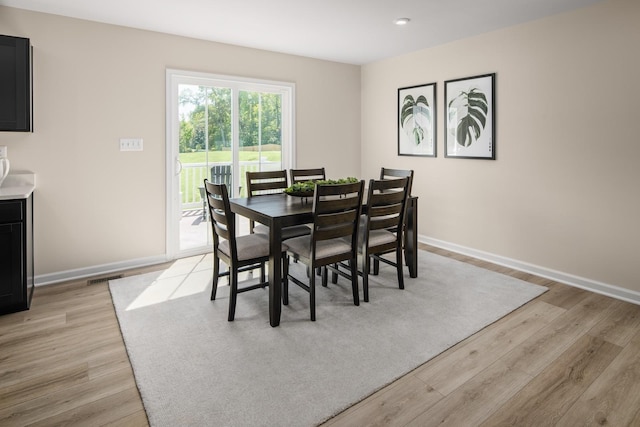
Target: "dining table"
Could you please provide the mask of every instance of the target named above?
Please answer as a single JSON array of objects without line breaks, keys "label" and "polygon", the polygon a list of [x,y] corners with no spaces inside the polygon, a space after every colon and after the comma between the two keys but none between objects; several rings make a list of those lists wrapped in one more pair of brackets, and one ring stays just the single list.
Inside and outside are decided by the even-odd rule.
[{"label": "dining table", "polygon": [[[233,198],[229,199],[231,211],[237,214],[265,225],[269,227],[269,261],[268,265],[269,297],[269,312],[270,324],[273,328],[279,325],[281,316],[282,268],[282,229],[289,226],[313,223],[313,197],[299,197],[278,193],[246,198]],[[405,261],[412,279],[417,277],[417,219],[418,197],[410,196],[407,203],[407,212],[405,218],[404,249]],[[366,200],[363,200],[363,208],[366,208]]]}]

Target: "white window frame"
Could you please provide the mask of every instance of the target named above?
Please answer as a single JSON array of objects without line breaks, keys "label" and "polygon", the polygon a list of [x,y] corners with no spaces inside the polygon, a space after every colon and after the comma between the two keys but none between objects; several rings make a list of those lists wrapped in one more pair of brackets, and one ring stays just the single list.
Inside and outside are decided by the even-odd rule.
[{"label": "white window frame", "polygon": [[[282,169],[289,169],[295,166],[295,83],[191,71],[172,69],[166,69],[166,76],[166,190],[166,257],[170,259],[204,252],[202,250],[190,251],[179,251],[179,230],[174,229],[179,222],[180,195],[178,185],[179,181],[175,178],[180,172],[180,165],[178,161],[179,151],[177,142],[179,135],[178,100],[178,85],[183,84],[188,84],[223,87],[227,87],[233,90],[233,111],[238,111],[237,99],[239,91],[249,91],[278,93],[282,95]],[[239,140],[239,133],[238,126],[233,125],[232,130],[232,143],[238,149]],[[232,182],[240,183],[239,168],[232,168],[234,175]],[[235,149],[233,153],[233,164],[237,165],[239,161],[239,150]]]}]

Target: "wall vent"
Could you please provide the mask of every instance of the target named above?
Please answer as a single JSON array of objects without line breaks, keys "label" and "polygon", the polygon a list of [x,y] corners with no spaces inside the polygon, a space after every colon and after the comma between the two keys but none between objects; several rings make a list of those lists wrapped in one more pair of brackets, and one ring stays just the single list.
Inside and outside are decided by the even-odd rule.
[{"label": "wall vent", "polygon": [[90,285],[107,282],[111,280],[119,279],[123,277],[124,277],[122,273],[117,275],[104,277],[93,279],[88,280],[87,284]]}]

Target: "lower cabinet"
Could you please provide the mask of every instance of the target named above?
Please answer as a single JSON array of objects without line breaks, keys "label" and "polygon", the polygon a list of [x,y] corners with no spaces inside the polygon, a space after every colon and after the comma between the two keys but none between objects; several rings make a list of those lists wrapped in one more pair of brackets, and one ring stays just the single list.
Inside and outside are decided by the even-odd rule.
[{"label": "lower cabinet", "polygon": [[4,314],[29,309],[34,286],[33,239],[33,192],[27,199],[0,200],[0,314]]}]

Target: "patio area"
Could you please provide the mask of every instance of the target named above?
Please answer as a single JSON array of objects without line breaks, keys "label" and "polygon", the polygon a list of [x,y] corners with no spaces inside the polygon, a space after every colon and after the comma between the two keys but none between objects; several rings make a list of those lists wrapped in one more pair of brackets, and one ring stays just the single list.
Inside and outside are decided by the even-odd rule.
[{"label": "patio area", "polygon": [[[212,245],[211,224],[203,215],[203,208],[196,209],[186,209],[182,210],[180,225],[180,246],[181,250]],[[241,216],[236,216],[237,226],[237,235],[249,234],[249,220]]]}]

